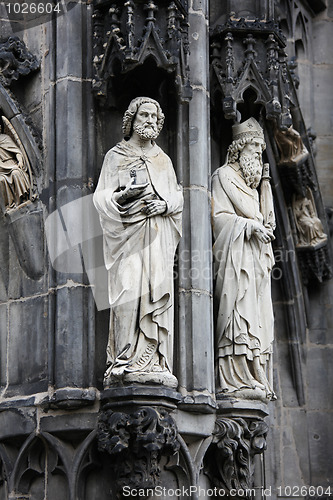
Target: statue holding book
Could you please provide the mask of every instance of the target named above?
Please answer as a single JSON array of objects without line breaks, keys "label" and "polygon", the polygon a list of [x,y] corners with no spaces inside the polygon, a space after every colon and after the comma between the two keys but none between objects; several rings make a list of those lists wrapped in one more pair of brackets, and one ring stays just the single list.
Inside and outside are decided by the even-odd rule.
[{"label": "statue holding book", "polygon": [[171,160],[155,142],[163,126],[164,116],[158,102],[150,98],[138,97],[131,102],[123,120],[123,131],[125,138],[106,154],[97,188],[94,197],[94,202],[99,214],[104,236],[104,255],[109,281],[110,325],[107,352],[107,368],[103,385],[108,386],[118,382],[160,383],[175,388],[178,380],[172,374],[174,308],[173,275],[174,255],[180,238],[183,201],[182,189],[178,184]]}]

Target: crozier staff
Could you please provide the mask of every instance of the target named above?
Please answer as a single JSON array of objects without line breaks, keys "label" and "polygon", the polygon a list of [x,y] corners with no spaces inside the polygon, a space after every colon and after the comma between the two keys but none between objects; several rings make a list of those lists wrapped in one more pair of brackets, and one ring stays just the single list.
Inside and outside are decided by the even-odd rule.
[{"label": "crozier staff", "polygon": [[243,123],[233,125],[233,141],[228,150],[227,162],[214,173],[212,182],[214,247],[216,281],[214,293],[218,390],[227,394],[271,399],[275,398],[269,378],[269,365],[271,360],[273,336],[273,315],[271,295],[271,270],[274,262],[271,244],[275,223],[271,190],[268,186],[268,174],[266,165],[260,196],[257,189],[263,175],[262,153],[265,148],[263,132],[259,124],[253,117]]}]

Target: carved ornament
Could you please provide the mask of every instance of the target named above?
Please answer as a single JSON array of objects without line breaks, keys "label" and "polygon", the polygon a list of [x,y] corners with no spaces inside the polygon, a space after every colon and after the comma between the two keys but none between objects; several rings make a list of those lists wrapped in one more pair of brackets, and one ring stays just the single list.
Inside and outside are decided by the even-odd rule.
[{"label": "carved ornament", "polygon": [[243,490],[246,498],[246,491],[252,488],[253,484],[254,464],[254,455],[261,454],[266,450],[266,438],[268,431],[268,426],[262,419],[246,419],[238,417],[234,418],[224,417],[217,420],[215,430],[213,436],[213,441],[208,454],[207,453],[206,471],[213,481],[214,486],[220,489],[224,489],[228,493],[234,489],[238,491]]},{"label": "carved ornament", "polygon": [[94,51],[94,72],[93,89],[96,96],[102,100],[107,97],[110,79],[115,76],[117,72],[126,73],[141,65],[149,58],[153,58],[157,66],[165,70],[169,73],[173,73],[180,100],[187,101],[191,98],[192,93],[189,81],[187,61],[188,47],[187,3],[174,1],[149,1],[145,4],[139,1],[130,0],[123,2],[117,0],[104,2],[95,1],[93,18],[94,22],[94,33],[93,37]]},{"label": "carved ornament", "polygon": [[15,36],[11,36],[5,40],[0,42],[0,83],[7,88],[13,81],[18,80],[20,76],[25,76],[38,69],[39,64],[35,56],[30,53],[27,49],[25,43]]},{"label": "carved ornament", "polygon": [[272,21],[265,22],[260,20],[248,21],[243,18],[237,19],[231,18],[223,25],[219,25],[212,31],[210,39],[211,43],[211,60],[213,73],[215,77],[215,84],[222,89],[223,97],[223,110],[226,119],[237,119],[237,104],[244,102],[244,93],[248,88],[256,93],[256,102],[265,105],[267,118],[276,121],[281,129],[291,126],[292,121],[290,112],[291,98],[291,86],[292,82],[288,71],[286,54],[284,49],[286,45],[285,38],[277,24]]},{"label": "carved ornament", "polygon": [[297,247],[297,255],[302,278],[304,284],[307,285],[314,280],[321,283],[330,279],[333,277],[333,270],[327,242],[324,241],[321,245],[305,247]]},{"label": "carved ornament", "polygon": [[179,450],[179,443],[177,439],[177,429],[175,423],[166,410],[162,409],[157,410],[151,407],[142,407],[133,413],[115,412],[110,409],[100,412],[97,437],[99,450],[108,453],[113,460],[116,488],[118,492],[125,486],[135,489],[154,488],[159,482],[160,468],[159,463],[162,456],[170,456]]}]

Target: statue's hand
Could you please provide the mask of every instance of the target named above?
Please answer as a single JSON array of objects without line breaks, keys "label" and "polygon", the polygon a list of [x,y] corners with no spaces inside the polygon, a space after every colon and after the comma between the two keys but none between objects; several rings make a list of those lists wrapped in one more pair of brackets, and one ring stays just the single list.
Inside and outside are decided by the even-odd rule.
[{"label": "statue's hand", "polygon": [[163,200],[153,200],[146,202],[146,206],[141,210],[149,216],[153,216],[157,215],[162,214],[166,211],[167,207],[167,203]]},{"label": "statue's hand", "polygon": [[271,229],[266,227],[260,223],[256,221],[253,221],[253,235],[260,241],[264,243],[269,243],[274,239],[275,239],[274,235]]},{"label": "statue's hand", "polygon": [[128,199],[135,198],[140,197],[140,196],[144,191],[148,185],[148,183],[142,184],[134,184],[135,180],[134,177],[126,186],[124,190],[119,192],[115,193],[114,197],[115,201],[121,204],[125,203]]}]

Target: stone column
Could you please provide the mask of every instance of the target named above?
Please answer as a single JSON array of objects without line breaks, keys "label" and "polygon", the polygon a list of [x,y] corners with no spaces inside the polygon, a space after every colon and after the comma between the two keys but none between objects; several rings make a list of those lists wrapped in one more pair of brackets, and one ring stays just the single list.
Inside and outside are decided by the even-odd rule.
[{"label": "stone column", "polygon": [[[46,27],[50,49],[45,59],[45,99],[44,127],[46,156],[45,167],[49,179],[45,179],[49,205],[48,210],[53,219],[46,222],[46,227],[51,265],[49,284],[50,289],[49,312],[49,383],[57,388],[66,387],[89,387],[94,385],[93,375],[94,347],[94,304],[89,284],[85,275],[81,246],[88,222],[83,215],[82,207],[89,203],[89,188],[94,162],[94,136],[93,103],[91,88],[91,12],[92,6],[85,3],[78,3],[64,14],[53,19]],[[72,394],[73,398],[81,399],[81,390]]]},{"label": "stone column", "polygon": [[210,202],[210,146],[208,68],[208,0],[189,2],[189,37],[191,48],[189,57],[190,79],[193,91],[193,96],[189,104],[189,133],[188,164],[183,164],[183,179],[185,206],[183,217],[183,235],[179,248],[179,362],[178,370],[179,388],[187,403],[196,405],[201,404],[214,406],[214,372],[212,310],[212,280]]}]

